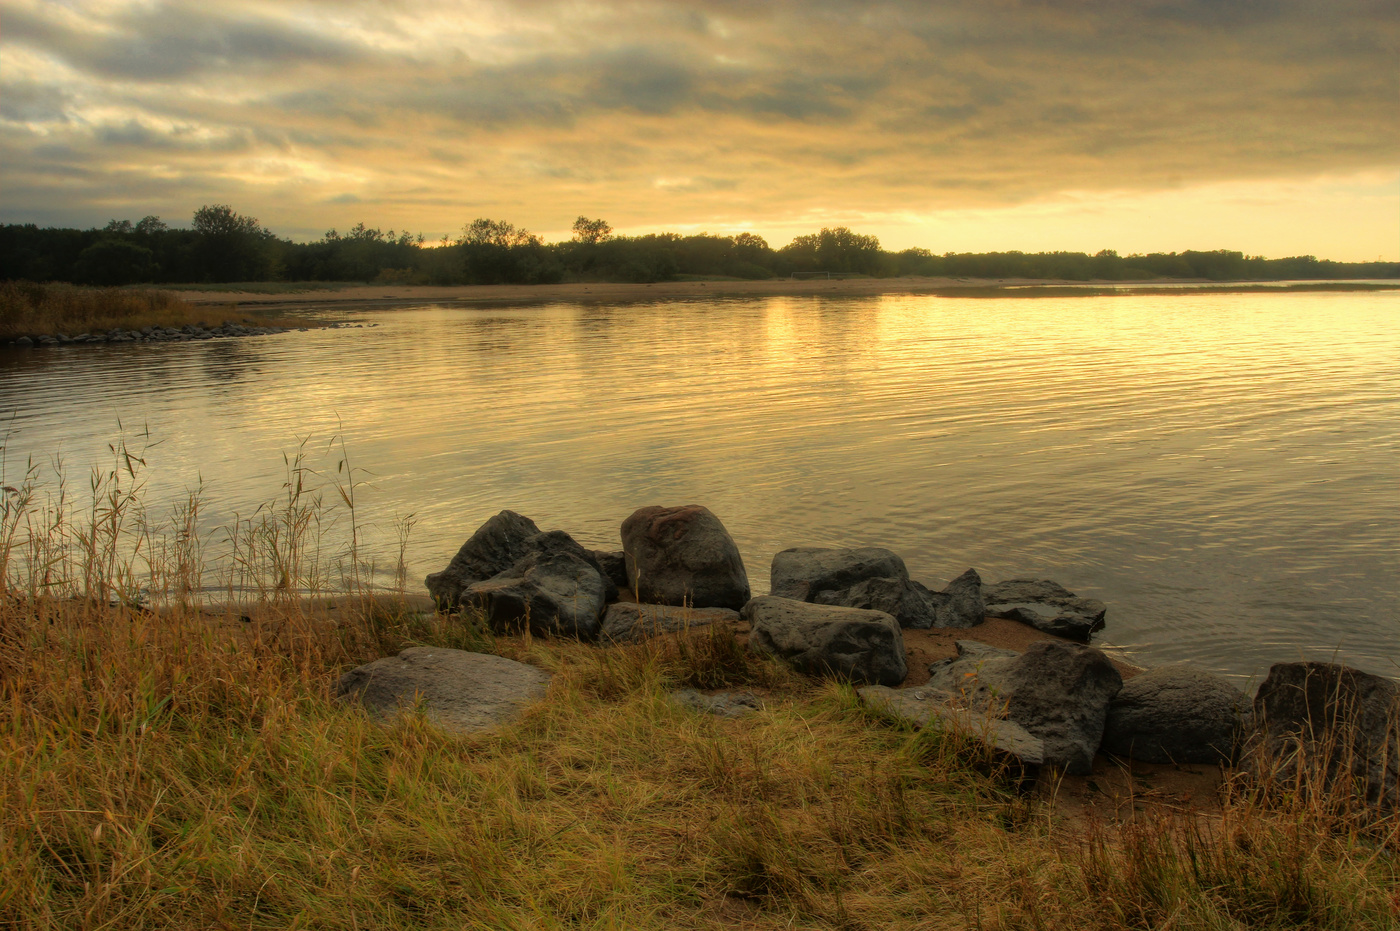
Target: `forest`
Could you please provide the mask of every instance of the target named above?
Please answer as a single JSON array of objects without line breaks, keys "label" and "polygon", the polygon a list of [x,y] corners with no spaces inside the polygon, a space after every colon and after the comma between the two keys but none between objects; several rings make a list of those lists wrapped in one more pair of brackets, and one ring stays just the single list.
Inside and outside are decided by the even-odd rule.
[{"label": "forest", "polygon": [[457,236],[434,241],[403,231],[375,229],[362,223],[343,233],[333,229],[314,242],[295,242],[277,235],[256,220],[217,203],[199,208],[188,227],[171,226],[154,215],[135,221],[114,219],[103,227],[84,230],[21,224],[0,225],[0,279],[107,286],[285,281],[358,282],[443,285],[601,281],[652,282],[690,278],[764,279],[809,274],[882,277],[1025,278],[1069,281],[1183,279],[1212,280],[1372,279],[1400,277],[1400,262],[1345,263],[1303,256],[1270,259],[1227,250],[1119,255],[1116,251],[1025,253],[935,253],[926,249],[884,250],[877,237],[838,227],[800,236],[777,249],[753,232],[734,235],[658,233],[618,236],[606,221],[579,216],[569,240],[551,243],[507,221],[479,218],[465,225]]}]

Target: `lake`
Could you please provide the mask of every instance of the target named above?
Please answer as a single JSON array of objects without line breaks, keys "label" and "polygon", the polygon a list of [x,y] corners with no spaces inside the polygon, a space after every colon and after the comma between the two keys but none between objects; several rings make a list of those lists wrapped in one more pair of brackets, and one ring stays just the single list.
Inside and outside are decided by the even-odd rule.
[{"label": "lake", "polygon": [[482,520],[507,507],[593,547],[619,549],[618,524],[640,505],[706,504],[736,537],[756,592],[766,591],[772,553],[793,545],[884,545],[903,555],[914,577],[937,589],[971,565],[986,579],[1048,577],[1110,606],[1101,642],[1144,665],[1180,660],[1255,682],[1273,661],[1332,657],[1384,675],[1400,675],[1400,295],[1390,292],[947,298],[927,295],[742,299],[600,306],[425,307],[337,312],[354,327],[208,342],[0,350],[0,411],[8,418],[7,482],[33,457],[50,476],[57,458],[71,488],[85,488],[89,469],[111,464],[109,445],[121,437],[146,450],[146,501],[157,510],[202,481],[207,528],[219,527],[276,496],[302,440],[308,461],[334,476],[343,446],[358,477],[357,519],[381,569],[394,561],[397,519],[414,515],[406,554],[411,582],[441,567]]}]

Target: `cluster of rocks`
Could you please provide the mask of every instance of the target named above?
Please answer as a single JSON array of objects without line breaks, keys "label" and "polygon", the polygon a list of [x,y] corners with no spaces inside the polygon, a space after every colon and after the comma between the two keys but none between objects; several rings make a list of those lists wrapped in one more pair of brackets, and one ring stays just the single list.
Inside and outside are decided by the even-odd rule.
[{"label": "cluster of rocks", "polygon": [[72,337],[62,334],[50,334],[31,336],[22,336],[6,344],[17,348],[42,347],[81,344],[124,343],[139,342],[179,342],[220,338],[256,336],[287,332],[286,328],[276,327],[248,326],[232,323],[226,323],[215,328],[189,324],[181,328],[148,326],[139,329],[127,330],[116,328],[100,333],[82,333]]},{"label": "cluster of rocks", "polygon": [[[1390,681],[1332,664],[1293,663],[1276,665],[1252,702],[1227,679],[1185,666],[1160,666],[1125,680],[1106,654],[1084,643],[1104,625],[1105,606],[1046,580],[1014,580],[988,585],[971,568],[937,592],[911,579],[902,558],[884,548],[791,548],[776,554],[771,565],[771,594],[753,597],[739,550],[719,519],[703,506],[641,508],[621,524],[622,551],[587,550],[562,531],[542,531],[532,520],[504,510],[477,529],[443,570],[427,577],[427,587],[441,610],[475,609],[500,633],[528,629],[537,634],[620,643],[716,622],[748,621],[748,649],[773,655],[804,674],[838,677],[856,684],[864,701],[912,721],[971,732],[1030,773],[1045,765],[1070,774],[1088,774],[1099,751],[1144,762],[1194,764],[1252,760],[1251,767],[1285,779],[1306,760],[1322,762],[1329,779],[1347,777],[1377,803],[1400,807],[1400,748],[1396,742],[1400,689]],[[898,690],[908,674],[904,629],[973,628],[990,616],[1012,619],[1057,636],[1017,653],[966,639],[957,642],[957,656],[931,665],[926,686]],[[347,673],[339,692],[383,709],[418,694],[431,705],[433,696],[407,689],[404,670],[428,661],[419,650]],[[734,717],[762,706],[750,693],[686,693],[676,699],[698,710]],[[527,676],[522,687],[532,695],[543,685]]]}]

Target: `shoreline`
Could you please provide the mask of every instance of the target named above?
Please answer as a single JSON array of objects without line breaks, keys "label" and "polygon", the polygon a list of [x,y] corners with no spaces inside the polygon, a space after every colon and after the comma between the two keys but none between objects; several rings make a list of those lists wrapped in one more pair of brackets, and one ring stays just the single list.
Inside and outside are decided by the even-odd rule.
[{"label": "shoreline", "polygon": [[393,306],[409,304],[467,304],[625,303],[767,297],[872,296],[887,294],[927,294],[950,297],[1002,297],[1097,296],[1108,294],[1244,293],[1331,290],[1400,290],[1400,279],[1394,283],[1358,282],[1213,282],[1202,280],[1069,282],[1041,279],[986,279],[909,277],[891,278],[727,280],[670,281],[653,283],[585,282],[533,285],[359,285],[342,288],[299,292],[265,293],[242,291],[173,291],[179,298],[193,305],[237,305],[261,308],[315,308],[333,306]]}]

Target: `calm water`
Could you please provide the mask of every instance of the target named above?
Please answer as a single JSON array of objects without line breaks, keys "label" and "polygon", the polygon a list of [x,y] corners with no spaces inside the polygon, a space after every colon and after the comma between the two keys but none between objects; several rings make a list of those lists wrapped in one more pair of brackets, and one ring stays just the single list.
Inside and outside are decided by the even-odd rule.
[{"label": "calm water", "polygon": [[852,299],[781,298],[637,305],[347,311],[345,319],[373,326],[228,341],[0,352],[0,410],[13,416],[7,451],[11,482],[17,462],[61,456],[71,484],[110,459],[109,442],[148,429],[148,501],[170,501],[202,479],[211,527],[276,496],[300,439],[316,464],[333,472],[339,454],[321,452],[342,435],[354,466],[369,473],[357,501],[371,547],[392,563],[395,516],[416,515],[407,555],[412,579],[440,568],[480,521],[507,506],[593,546],[618,548],[618,524],[639,505],[706,503],[738,540],[756,590],[766,590],[771,554],[790,545],[885,545],[903,554],[914,576],[935,587],[972,565],[987,579],[1046,576],[1110,605],[1104,641],[1148,664],[1185,659],[1228,674],[1256,678],[1278,659],[1337,657],[1378,673],[1400,674],[1400,292],[971,299],[905,296]]}]

